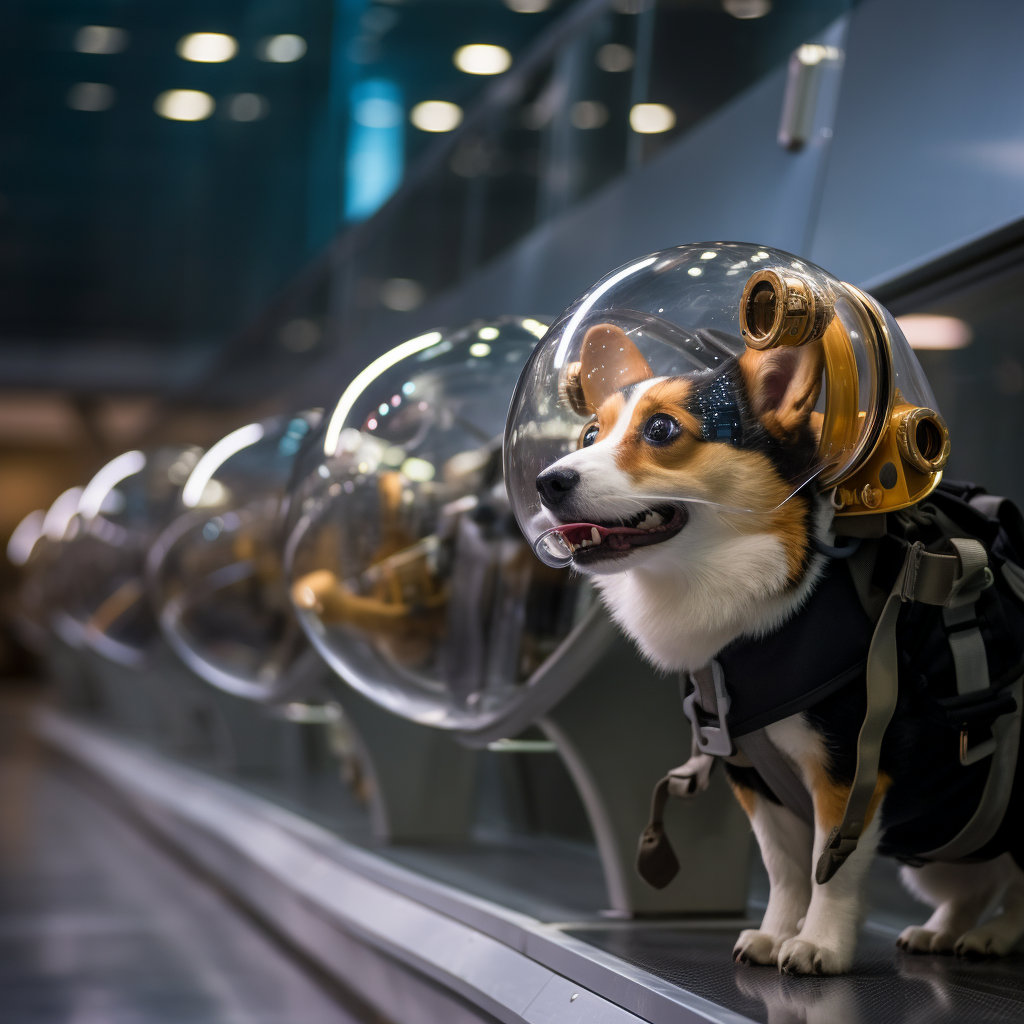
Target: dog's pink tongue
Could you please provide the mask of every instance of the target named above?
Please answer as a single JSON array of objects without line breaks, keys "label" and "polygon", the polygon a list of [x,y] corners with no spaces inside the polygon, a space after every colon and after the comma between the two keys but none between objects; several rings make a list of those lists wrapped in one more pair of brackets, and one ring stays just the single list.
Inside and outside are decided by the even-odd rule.
[{"label": "dog's pink tongue", "polygon": [[594,530],[602,541],[617,535],[624,535],[644,533],[638,529],[621,526],[609,528],[597,524],[585,523],[574,523],[560,526],[554,532],[559,532],[572,546],[578,546],[584,541],[595,542]]}]

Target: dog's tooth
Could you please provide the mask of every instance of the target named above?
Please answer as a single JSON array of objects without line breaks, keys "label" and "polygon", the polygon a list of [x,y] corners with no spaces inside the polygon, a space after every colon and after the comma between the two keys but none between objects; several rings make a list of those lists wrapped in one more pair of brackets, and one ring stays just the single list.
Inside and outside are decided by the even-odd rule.
[{"label": "dog's tooth", "polygon": [[601,543],[601,535],[596,525],[591,531],[592,544],[597,545]]},{"label": "dog's tooth", "polygon": [[659,512],[652,512],[648,514],[646,522],[649,524],[649,528],[661,525],[663,522],[663,518]]}]

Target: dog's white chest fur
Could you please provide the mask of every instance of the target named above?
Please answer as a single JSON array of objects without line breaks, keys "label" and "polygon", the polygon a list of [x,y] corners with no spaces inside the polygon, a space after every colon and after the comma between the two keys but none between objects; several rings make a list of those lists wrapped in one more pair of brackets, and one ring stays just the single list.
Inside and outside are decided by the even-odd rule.
[{"label": "dog's white chest fur", "polygon": [[624,571],[592,576],[614,620],[635,640],[645,657],[667,672],[701,667],[731,641],[740,636],[756,636],[772,631],[801,605],[819,575],[820,568],[815,565],[795,591],[787,588],[787,555],[781,539],[773,534],[723,535],[723,523],[715,512],[696,508],[689,524],[679,537],[631,559],[637,563]]}]

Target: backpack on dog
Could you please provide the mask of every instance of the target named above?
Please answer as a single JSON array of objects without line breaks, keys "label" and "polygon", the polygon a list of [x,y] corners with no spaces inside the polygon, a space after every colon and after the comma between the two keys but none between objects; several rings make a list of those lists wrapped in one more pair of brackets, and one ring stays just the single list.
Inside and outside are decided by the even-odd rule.
[{"label": "backpack on dog", "polygon": [[[650,821],[641,838],[637,867],[642,877],[657,889],[668,884],[679,869],[661,820],[669,797],[687,797],[705,788],[716,757],[756,775],[773,798],[813,825],[812,798],[794,767],[769,739],[764,727],[802,711],[812,717],[828,703],[846,702],[856,734],[856,762],[846,766],[852,781],[842,823],[834,829],[817,864],[816,881],[826,883],[857,847],[882,762],[913,756],[913,783],[889,794],[883,806],[884,838],[879,851],[910,863],[988,859],[1019,843],[1012,822],[1004,823],[1018,769],[1024,663],[1024,519],[1015,504],[969,483],[942,482],[926,500],[898,512],[835,521],[847,533],[845,546],[815,545],[829,560],[808,602],[786,622],[767,637],[734,640],[707,666],[684,677],[684,708],[693,728],[693,757],[663,778],[655,788]],[[942,793],[944,814],[921,816],[936,791]],[[886,731],[895,714],[902,727],[898,735]]]}]

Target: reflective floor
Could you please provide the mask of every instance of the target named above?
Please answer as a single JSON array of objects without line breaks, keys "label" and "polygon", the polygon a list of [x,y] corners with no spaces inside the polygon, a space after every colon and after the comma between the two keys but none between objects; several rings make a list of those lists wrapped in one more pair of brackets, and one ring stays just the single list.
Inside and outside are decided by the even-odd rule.
[{"label": "reflective floor", "polygon": [[70,769],[44,756],[23,729],[28,704],[23,695],[0,692],[0,1022],[7,1024],[344,1024],[379,1020],[288,954],[246,916],[133,827]]},{"label": "reflective floor", "polygon": [[732,964],[731,955],[735,933],[701,932],[672,927],[642,927],[626,929],[582,929],[572,934],[662,978],[752,1020],[766,1024],[1020,1024],[1024,1019],[1024,962],[1019,955],[997,962],[969,963],[945,956],[918,956],[897,952],[891,937],[866,930],[861,936],[857,961],[850,975],[833,978],[782,976],[775,968]]}]

